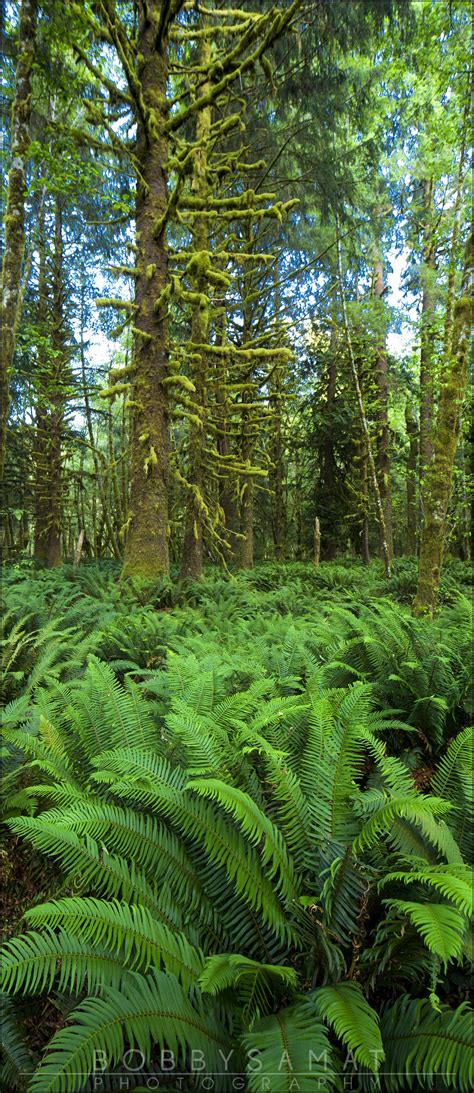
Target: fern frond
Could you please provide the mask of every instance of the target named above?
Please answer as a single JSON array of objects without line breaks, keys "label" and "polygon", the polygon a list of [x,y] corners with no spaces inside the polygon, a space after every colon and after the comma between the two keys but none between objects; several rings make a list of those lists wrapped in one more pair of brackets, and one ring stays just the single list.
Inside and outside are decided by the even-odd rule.
[{"label": "fern frond", "polygon": [[112,954],[108,948],[75,936],[62,928],[57,934],[46,928],[43,933],[32,932],[7,941],[1,952],[1,983],[3,991],[13,993],[35,994],[51,989],[56,982],[59,991],[67,990],[72,994],[80,994],[86,982],[90,992],[105,986],[119,987],[124,971],[124,964],[121,958]]},{"label": "fern frond", "polygon": [[384,903],[391,908],[407,916],[419,932],[427,946],[442,962],[446,968],[449,961],[460,957],[463,937],[466,926],[466,919],[456,908],[443,904],[436,903],[424,904],[396,899],[385,899]]},{"label": "fern frond", "polygon": [[433,1089],[433,1076],[439,1075],[446,1086],[458,1093],[468,1093],[474,1086],[474,1073],[472,1049],[472,1009],[464,1002],[453,1011],[444,1005],[435,1010],[427,999],[417,1000],[405,995],[398,999],[393,1005],[386,1009],[381,1019],[381,1032],[386,1055],[385,1067],[388,1075],[386,1079],[390,1093],[397,1093],[406,1089]]},{"label": "fern frond", "polygon": [[338,1084],[333,1053],[326,1029],[315,1013],[314,1006],[305,1001],[281,1010],[262,1020],[243,1038],[248,1057],[247,1074],[248,1089],[253,1093],[259,1093],[265,1086],[274,1093],[292,1093],[297,1085],[307,1093]]},{"label": "fern frond", "polygon": [[202,954],[189,943],[183,934],[169,929],[164,922],[158,922],[146,908],[114,900],[109,902],[91,897],[68,897],[36,906],[25,913],[25,921],[33,926],[58,927],[86,942],[96,941],[122,957],[124,963],[132,969],[148,971],[149,967],[163,967],[181,980],[184,986],[189,987],[194,983],[202,970],[203,960]]},{"label": "fern frond", "polygon": [[397,871],[386,874],[379,883],[379,889],[394,881],[401,882],[405,884],[418,883],[425,884],[435,889],[458,906],[464,915],[471,916],[473,911],[472,870],[462,863],[445,865],[439,864],[433,867],[428,866],[423,863],[420,869],[414,868],[410,871]]},{"label": "fern frond", "polygon": [[296,897],[296,877],[280,832],[263,813],[248,794],[237,788],[216,779],[210,778],[206,780],[194,779],[189,782],[187,787],[201,796],[217,801],[220,806],[235,819],[251,844],[258,845],[260,857],[264,865],[268,867],[266,875],[275,880],[275,887],[288,902]]},{"label": "fern frond", "polygon": [[384,1052],[377,1014],[366,1000],[359,984],[353,981],[348,980],[335,985],[320,988],[313,993],[313,997],[316,1011],[334,1030],[341,1041],[353,1054],[359,1064],[376,1074],[384,1058]]},{"label": "fern frond", "polygon": [[122,1057],[126,1045],[141,1052],[146,1059],[150,1059],[152,1046],[172,1051],[176,1059],[184,1060],[187,1048],[202,1051],[210,1070],[219,1070],[222,1059],[219,1055],[219,1049],[228,1053],[228,1038],[215,1015],[202,1013],[190,1001],[174,976],[155,971],[145,976],[130,971],[122,982],[120,992],[110,987],[104,997],[87,997],[70,1015],[69,1024],[54,1035],[46,1054],[34,1075],[31,1085],[31,1093],[78,1093],[94,1070],[98,1053],[102,1053],[111,1069]]}]

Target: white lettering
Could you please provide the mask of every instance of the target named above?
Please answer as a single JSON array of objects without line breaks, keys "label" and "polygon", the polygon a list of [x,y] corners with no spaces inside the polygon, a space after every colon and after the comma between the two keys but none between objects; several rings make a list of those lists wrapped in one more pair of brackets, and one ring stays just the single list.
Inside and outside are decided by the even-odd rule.
[{"label": "white lettering", "polygon": [[[130,1072],[135,1072],[140,1070],[144,1066],[146,1059],[144,1054],[137,1049],[129,1049],[124,1055],[122,1061],[124,1068]],[[140,1060],[137,1065],[133,1065],[134,1056],[139,1056]]]},{"label": "white lettering", "polygon": [[99,1070],[103,1071],[107,1068],[108,1062],[108,1058],[102,1050],[94,1050],[94,1071]]},{"label": "white lettering", "polygon": [[313,1062],[318,1064],[323,1063],[323,1069],[326,1070],[327,1068],[327,1053],[325,1049],[318,1057],[311,1049],[309,1055],[308,1064],[308,1068],[311,1073]]},{"label": "white lettering", "polygon": [[175,1061],[174,1054],[171,1050],[167,1049],[163,1049],[161,1052],[161,1069],[166,1071],[174,1069],[175,1065]]},{"label": "white lettering", "polygon": [[[252,1049],[248,1052],[247,1059],[247,1068],[251,1074],[252,1073],[259,1072],[262,1068],[262,1061],[258,1049]],[[255,1063],[255,1066],[250,1067],[249,1063]]]},{"label": "white lettering", "polygon": [[228,1064],[233,1054],[233,1050],[232,1048],[228,1056],[225,1056],[223,1052],[219,1049],[219,1054],[222,1059],[224,1064],[225,1072],[229,1071],[228,1070]]},{"label": "white lettering", "polygon": [[191,1071],[194,1072],[198,1071],[199,1072],[205,1069],[205,1061],[203,1052],[200,1050],[194,1050],[194,1048],[191,1052]]},{"label": "white lettering", "polygon": [[290,1057],[288,1052],[284,1051],[281,1057],[278,1068],[279,1072],[282,1068],[284,1066],[291,1070],[293,1069]]}]

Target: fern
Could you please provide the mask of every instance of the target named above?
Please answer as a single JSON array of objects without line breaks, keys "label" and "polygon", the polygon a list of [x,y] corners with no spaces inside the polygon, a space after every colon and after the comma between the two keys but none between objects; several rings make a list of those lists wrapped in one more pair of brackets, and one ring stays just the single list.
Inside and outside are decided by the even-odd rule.
[{"label": "fern", "polygon": [[[7,830],[56,864],[55,888],[25,913],[26,931],[4,943],[3,986],[30,1013],[34,993],[53,993],[68,1022],[53,1038],[32,1080],[32,1090],[78,1093],[90,1083],[95,1049],[106,1052],[112,1085],[124,1046],[137,1046],[152,1066],[160,1049],[173,1050],[190,1084],[190,1051],[202,1049],[208,1068],[222,1071],[221,1049],[243,1071],[248,1050],[248,1090],[291,1090],[295,1075],[303,1088],[338,1087],[347,1051],[357,1062],[361,1087],[379,1080],[384,1090],[408,1087],[414,1074],[429,1087],[430,1066],[439,1075],[441,1038],[447,1035],[453,1088],[466,1088],[465,1007],[449,1009],[439,999],[455,999],[469,951],[467,917],[471,909],[468,818],[473,805],[469,776],[471,734],[465,728],[446,745],[466,700],[456,642],[460,607],[449,609],[445,624],[412,620],[404,608],[381,598],[353,607],[340,596],[349,570],[296,565],[206,581],[166,592],[180,604],[174,612],[158,612],[135,599],[140,590],[117,592],[109,572],[41,574],[27,618],[15,589],[10,596],[7,696],[4,763]],[[350,588],[384,591],[381,577],[349,571]],[[97,628],[89,654],[81,616]]]},{"label": "fern", "polygon": [[387,1008],[381,1019],[381,1028],[386,1057],[387,1084],[390,1093],[406,1089],[433,1088],[433,1076],[441,1075],[444,1084],[458,1093],[467,1093],[474,1085],[474,1074],[472,1052],[472,1012],[465,1002],[452,1011],[446,1005],[433,1010],[428,1000],[411,999],[405,995]]},{"label": "fern", "polygon": [[249,1058],[247,1069],[248,1088],[253,1093],[258,1093],[265,1085],[275,1093],[290,1093],[298,1086],[308,1092],[321,1089],[321,1085],[338,1086],[338,1080],[334,1055],[324,1024],[316,1017],[313,1006],[307,1002],[300,1002],[263,1019],[245,1038],[244,1042]]},{"label": "fern", "polygon": [[335,985],[321,988],[313,994],[316,1011],[335,1031],[344,1044],[353,1054],[359,1064],[376,1074],[384,1058],[384,1052],[377,1014],[370,1006],[366,1000],[359,985],[352,981],[346,981]]}]

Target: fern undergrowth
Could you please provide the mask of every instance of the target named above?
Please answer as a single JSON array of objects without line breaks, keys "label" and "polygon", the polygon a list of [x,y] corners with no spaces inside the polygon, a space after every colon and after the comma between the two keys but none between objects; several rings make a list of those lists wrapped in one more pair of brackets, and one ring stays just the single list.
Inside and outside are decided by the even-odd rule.
[{"label": "fern undergrowth", "polygon": [[[409,562],[389,589],[378,570],[327,564],[317,569],[297,564],[261,567],[236,577],[211,573],[199,584],[121,589],[114,566],[44,573],[11,571],[4,581],[2,789],[7,855],[21,842],[53,872],[23,909],[23,932],[7,935],[2,954],[4,1033],[3,1089],[50,1093],[149,1088],[287,1093],[351,1088],[389,1093],[407,1089],[466,1090],[472,1088],[471,1016],[467,1000],[472,902],[472,696],[470,692],[470,606],[460,574],[452,577],[436,620],[413,620],[404,601]],[[58,1020],[49,1041],[38,1046],[27,1032],[43,999],[53,1006]]]}]

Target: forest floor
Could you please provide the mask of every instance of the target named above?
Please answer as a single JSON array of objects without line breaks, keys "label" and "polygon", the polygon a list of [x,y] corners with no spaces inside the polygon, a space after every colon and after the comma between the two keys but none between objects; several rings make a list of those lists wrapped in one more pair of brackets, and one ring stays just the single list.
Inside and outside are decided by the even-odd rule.
[{"label": "forest floor", "polygon": [[[53,763],[62,763],[63,747],[55,727],[70,711],[69,705],[88,672],[105,663],[107,695],[117,698],[117,717],[123,717],[125,734],[134,720],[124,698],[123,685],[137,688],[156,722],[172,724],[197,769],[207,748],[210,763],[215,742],[205,740],[206,719],[232,705],[239,695],[262,694],[262,716],[254,703],[252,724],[257,744],[276,715],[271,693],[289,702],[304,692],[309,678],[323,689],[349,689],[356,681],[368,687],[372,708],[394,721],[385,734],[388,751],[401,759],[419,792],[430,793],[431,778],[448,744],[472,717],[471,664],[470,565],[449,561],[443,575],[440,610],[435,619],[413,619],[410,608],[416,585],[416,560],[398,559],[389,585],[379,564],[322,563],[317,569],[306,563],[263,564],[235,576],[211,569],[201,582],[143,586],[121,585],[116,564],[69,566],[48,573],[24,564],[5,570],[3,582],[4,617],[2,695],[7,742],[3,755],[3,802],[6,819],[41,813],[43,807],[35,763],[25,772],[25,757],[35,758],[46,780],[59,779]],[[13,832],[7,838],[3,855],[6,879],[2,906],[6,937],[19,932],[22,914],[31,904],[65,892],[60,868]],[[28,1008],[19,1008],[29,1049],[36,1056],[55,1030],[64,1024],[64,1005],[49,995],[40,1002],[41,1030]],[[181,700],[199,717],[199,739],[182,735],[175,716]],[[358,772],[359,789],[365,791],[373,783],[374,763],[366,754]],[[466,995],[464,979],[447,981],[445,1000],[458,1005]],[[99,738],[108,717],[100,704],[90,712]],[[28,738],[38,739],[56,755],[50,769],[44,751],[29,750]],[[14,733],[23,735],[23,754],[14,747]],[[107,736],[98,740],[99,751],[107,746]]]}]

